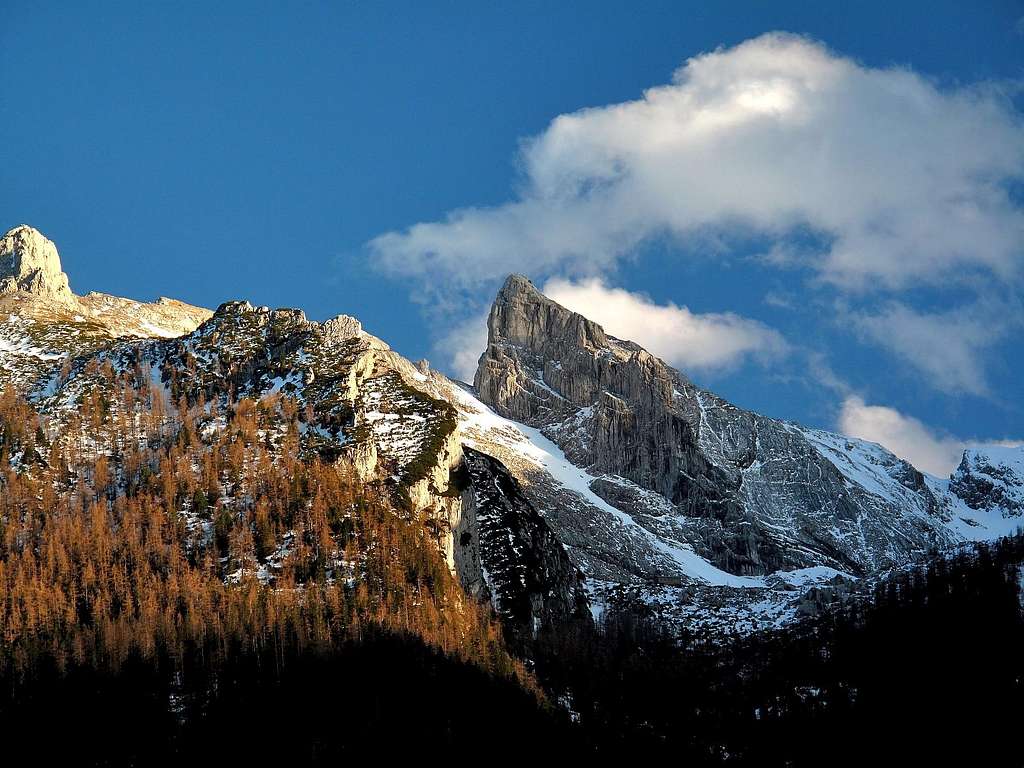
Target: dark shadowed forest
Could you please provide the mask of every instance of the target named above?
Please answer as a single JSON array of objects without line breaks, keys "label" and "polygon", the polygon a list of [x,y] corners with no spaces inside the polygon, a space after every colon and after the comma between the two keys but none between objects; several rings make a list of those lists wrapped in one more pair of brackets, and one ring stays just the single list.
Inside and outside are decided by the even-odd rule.
[{"label": "dark shadowed forest", "polygon": [[1024,765],[1016,738],[1024,712],[1024,635],[1020,565],[1024,558],[1024,536],[1019,534],[990,545],[980,545],[953,557],[937,557],[925,566],[893,574],[850,603],[786,630],[711,644],[696,644],[669,634],[651,617],[620,613],[610,616],[596,629],[577,627],[575,634],[554,633],[541,639],[537,675],[548,691],[571,691],[586,742],[607,755],[646,754],[698,764],[787,765],[811,766],[857,764]]}]

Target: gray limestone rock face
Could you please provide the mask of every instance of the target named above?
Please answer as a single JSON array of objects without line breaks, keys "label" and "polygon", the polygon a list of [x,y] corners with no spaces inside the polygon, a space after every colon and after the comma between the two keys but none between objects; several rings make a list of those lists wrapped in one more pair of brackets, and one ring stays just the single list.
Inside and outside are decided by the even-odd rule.
[{"label": "gray limestone rock face", "polygon": [[68,278],[62,270],[59,256],[55,244],[32,227],[21,225],[7,232],[0,240],[0,296],[19,292],[23,292],[45,297],[58,301],[70,302],[75,298],[69,287]]},{"label": "gray limestone rock face", "polygon": [[851,480],[828,455],[827,441],[798,426],[743,410],[692,384],[686,377],[634,343],[613,338],[598,325],[544,297],[525,277],[511,276],[499,292],[488,319],[488,344],[475,376],[479,398],[504,417],[535,427],[559,446],[573,463],[591,473],[623,478],[662,497],[671,511],[631,499],[614,483],[594,483],[591,489],[648,529],[685,542],[718,567],[736,575],[754,575],[821,565],[856,574],[900,563],[955,540],[941,519],[940,505],[917,471],[889,454],[876,461],[890,491],[876,493]]}]

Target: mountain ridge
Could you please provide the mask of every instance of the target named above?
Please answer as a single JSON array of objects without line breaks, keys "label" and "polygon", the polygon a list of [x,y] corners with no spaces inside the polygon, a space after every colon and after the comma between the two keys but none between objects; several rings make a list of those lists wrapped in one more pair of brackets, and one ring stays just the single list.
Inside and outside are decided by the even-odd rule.
[{"label": "mountain ridge", "polygon": [[0,369],[0,387],[10,383],[25,391],[47,388],[63,365],[78,356],[96,353],[120,338],[174,337],[192,331],[213,314],[209,310],[165,297],[149,304],[94,291],[80,297],[72,291],[55,244],[37,230],[27,225],[18,225],[0,238],[0,350],[4,355],[4,364]]},{"label": "mountain ridge", "polygon": [[[703,625],[717,631],[755,631],[798,619],[805,593],[911,563],[961,542],[1009,533],[1020,521],[1024,473],[1014,461],[967,455],[953,479],[930,478],[877,445],[747,412],[707,392],[633,342],[616,339],[593,322],[545,297],[523,275],[511,275],[498,293],[488,319],[488,341],[471,388],[404,358],[346,314],[315,324],[299,310],[256,307],[246,301],[225,302],[213,313],[165,298],[150,306],[97,293],[74,298],[78,306],[107,307],[86,318],[54,300],[47,291],[19,290],[0,299],[0,357],[4,378],[58,423],[72,416],[77,403],[105,385],[105,377],[135,370],[172,410],[180,403],[223,403],[289,398],[303,414],[298,439],[303,450],[330,462],[344,455],[367,482],[383,482],[407,508],[426,516],[445,561],[469,594],[490,600],[529,635],[546,622],[566,620],[588,609],[596,616],[622,595],[676,617],[678,625]],[[163,326],[153,322],[155,307],[171,313]],[[207,525],[183,508],[188,526]],[[204,429],[223,429],[212,416]],[[256,570],[272,579],[266,562]]]},{"label": "mountain ridge", "polygon": [[[688,543],[729,573],[754,576],[792,568],[827,566],[856,575],[902,564],[933,549],[951,546],[987,523],[950,490],[879,446],[747,412],[700,388],[640,346],[606,334],[600,326],[544,297],[526,277],[515,275],[505,281],[488,316],[488,344],[477,369],[475,384],[482,400],[500,415],[536,428],[563,449],[573,463],[595,474],[621,478],[659,496],[676,510],[670,538]],[[651,529],[663,528],[671,514],[650,521],[620,490],[623,484],[595,478],[593,490]],[[1000,533],[1006,530],[1000,521],[991,521]]]}]

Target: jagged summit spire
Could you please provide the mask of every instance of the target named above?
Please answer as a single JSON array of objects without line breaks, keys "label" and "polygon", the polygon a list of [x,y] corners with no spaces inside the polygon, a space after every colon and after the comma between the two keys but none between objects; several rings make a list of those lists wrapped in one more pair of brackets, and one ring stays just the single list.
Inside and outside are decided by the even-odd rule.
[{"label": "jagged summit spire", "polygon": [[528,277],[517,273],[508,275],[498,295],[529,294],[534,294],[538,296],[543,296]]},{"label": "jagged summit spire", "polygon": [[20,225],[8,231],[0,240],[0,296],[18,292],[23,292],[60,301],[69,301],[74,298],[66,275],[62,269],[59,255],[54,243],[33,227],[26,225]]},{"label": "jagged summit spire", "polygon": [[600,325],[544,296],[527,277],[513,273],[506,280],[496,297],[488,317],[488,347],[480,358],[473,383],[485,402],[492,403],[504,397],[507,390],[518,390],[520,377],[509,375],[500,363],[505,356],[503,349],[507,347],[529,358],[529,365],[534,369],[544,368],[549,362],[573,357],[580,350],[594,351],[608,348],[609,340]]},{"label": "jagged summit spire", "polygon": [[495,298],[488,320],[489,343],[509,342],[534,347],[543,346],[555,340],[566,341],[598,349],[607,345],[607,338],[601,326],[553,301],[538,290],[528,278],[520,274],[510,274]]}]

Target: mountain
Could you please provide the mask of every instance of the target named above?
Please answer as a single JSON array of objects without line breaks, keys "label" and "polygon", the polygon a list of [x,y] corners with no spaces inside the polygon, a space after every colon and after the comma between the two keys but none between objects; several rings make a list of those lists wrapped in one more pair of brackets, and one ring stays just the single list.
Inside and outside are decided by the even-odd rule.
[{"label": "mountain", "polygon": [[165,298],[146,303],[99,293],[77,296],[72,292],[55,244],[33,228],[23,224],[7,232],[0,240],[0,388],[10,383],[25,393],[40,393],[50,387],[64,365],[77,357],[96,353],[122,338],[174,337],[192,331],[212,314],[208,310]]},{"label": "mountain", "polygon": [[[21,226],[4,237],[0,305],[0,457],[0,722],[39,758],[71,757],[83,764],[153,765],[245,758],[317,765],[394,746],[485,754],[523,733],[537,754],[651,755],[702,764],[816,764],[839,742],[852,755],[874,747],[860,736],[901,725],[905,753],[939,758],[963,754],[988,765],[1002,744],[919,739],[943,712],[961,732],[1009,733],[1020,718],[1023,535],[977,544],[1015,531],[1024,519],[1024,448],[972,447],[949,479],[930,477],[877,445],[747,412],[706,391],[646,351],[542,296],[525,277],[510,276],[494,301],[473,386],[404,358],[347,314],[316,323],[300,312],[230,301],[211,311],[164,299],[152,304],[71,290],[55,247],[36,231]],[[52,711],[76,711],[54,740]],[[93,737],[112,722],[119,726],[110,740]]]},{"label": "mountain", "polygon": [[[82,403],[95,396],[114,402],[117,383],[127,376],[163,409],[180,415],[202,402],[209,413],[200,417],[200,430],[208,438],[227,428],[222,413],[246,398],[256,403],[286,396],[302,419],[298,440],[302,454],[330,462],[345,457],[363,482],[382,481],[405,508],[428,517],[430,530],[451,573],[458,576],[469,594],[491,599],[499,611],[533,632],[545,621],[586,613],[588,604],[578,573],[543,518],[517,492],[498,461],[482,457],[465,460],[456,409],[443,398],[451,396],[452,381],[423,365],[417,367],[363,329],[357,319],[343,314],[324,323],[309,322],[300,310],[257,308],[247,302],[227,302],[213,312],[164,299],[149,305],[99,294],[78,297],[68,291],[55,294],[42,288],[53,283],[66,286],[55,247],[37,231],[21,226],[6,236],[15,264],[32,264],[31,254],[46,253],[46,280],[31,278],[8,296],[0,352],[4,379],[32,401],[49,422],[49,432],[72,434],[84,428],[76,422]],[[212,531],[212,520],[183,505],[180,513],[190,530]],[[501,476],[509,493],[500,503],[478,486]],[[252,563],[252,572],[263,582],[273,581],[276,562]],[[112,439],[105,427],[93,427],[87,439],[100,445]],[[221,506],[243,512],[244,503],[225,492]],[[286,436],[278,433],[271,442],[279,449]],[[501,535],[486,523],[500,519]],[[285,533],[275,550],[289,549]],[[236,582],[245,576],[244,571],[231,574]]]},{"label": "mountain", "polygon": [[[469,595],[490,600],[508,625],[527,638],[543,626],[594,615],[622,602],[649,607],[682,626],[745,632],[782,625],[804,615],[829,594],[842,595],[858,580],[918,561],[933,552],[1011,532],[1024,520],[1024,449],[971,449],[951,479],[933,478],[874,444],[769,418],[737,407],[696,385],[633,342],[615,339],[600,326],[546,298],[524,277],[512,275],[499,291],[488,319],[488,340],[472,388],[402,357],[346,314],[318,324],[297,311],[229,301],[214,312],[163,298],[152,305],[99,294],[72,294],[53,243],[24,225],[8,232],[0,243],[0,385],[11,385],[35,405],[53,434],[87,429],[77,421],[81,403],[98,396],[114,401],[115,382],[128,378],[169,412],[205,409],[196,418],[206,440],[227,428],[225,414],[245,399],[258,404],[287,399],[300,421],[295,436],[282,426],[264,438],[275,452],[294,439],[301,455],[327,462],[349,461],[363,483],[380,483],[411,514],[423,516],[447,567]],[[262,557],[230,574],[236,582],[249,573],[270,584],[295,532],[286,532]],[[188,529],[212,536],[213,519],[184,502],[178,512]],[[246,502],[223,488],[218,506],[244,514]],[[105,427],[96,426],[88,439],[102,445]]]},{"label": "mountain", "polygon": [[1018,518],[1024,515],[1024,449],[999,446],[986,446],[966,450],[960,464],[952,474],[950,488],[957,498],[973,510],[994,512],[1006,518]]},{"label": "mountain", "polygon": [[[700,387],[634,343],[613,338],[598,325],[544,297],[525,277],[512,275],[500,290],[488,318],[488,341],[473,382],[480,400],[502,418],[524,425],[520,430],[563,464],[524,468],[520,478],[597,592],[619,585],[644,585],[664,609],[678,611],[692,621],[695,587],[713,604],[729,603],[743,617],[739,624],[783,621],[794,614],[793,586],[869,576],[967,541],[997,538],[1021,526],[1022,449],[970,450],[951,480],[927,476],[878,445],[766,417],[734,406]],[[489,447],[512,467],[521,466],[496,439]],[[737,606],[757,604],[760,618]],[[708,585],[721,588],[713,598],[706,594]],[[556,489],[572,489],[568,499]],[[512,444],[511,453],[528,453]]]}]

